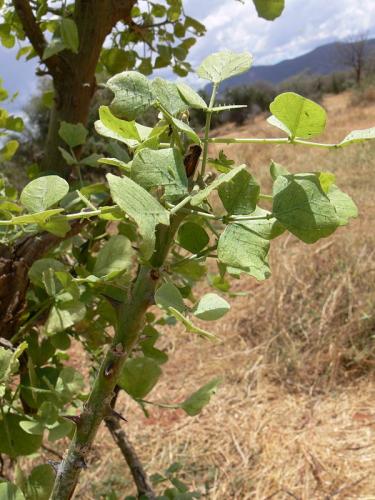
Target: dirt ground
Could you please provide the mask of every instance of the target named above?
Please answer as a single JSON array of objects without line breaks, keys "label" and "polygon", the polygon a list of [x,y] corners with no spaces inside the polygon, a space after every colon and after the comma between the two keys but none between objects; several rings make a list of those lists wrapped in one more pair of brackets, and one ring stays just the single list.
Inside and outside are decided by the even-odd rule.
[{"label": "dirt ground", "polygon": [[[149,419],[128,398],[122,397],[118,406],[129,421],[124,426],[150,473],[162,472],[176,460],[184,466],[180,478],[211,500],[282,500],[375,499],[375,391],[374,378],[375,356],[375,233],[375,145],[357,145],[336,152],[292,146],[256,147],[246,146],[225,148],[239,162],[248,164],[252,173],[269,189],[268,166],[271,158],[294,171],[329,170],[337,175],[337,184],[350,193],[358,204],[360,217],[333,236],[308,247],[290,236],[275,241],[271,255],[272,278],[263,283],[246,277],[234,287],[249,293],[231,299],[232,311],[210,328],[223,340],[217,345],[189,336],[178,329],[166,331],[164,345],[170,356],[162,381],[149,397],[152,401],[165,402],[180,401],[211,378],[221,375],[223,382],[216,396],[198,417],[190,418],[180,411],[151,407]],[[104,426],[97,440],[88,469],[83,475],[77,497],[81,499],[109,498],[112,491],[121,499],[134,492],[128,470]],[[329,115],[328,129],[322,140],[339,141],[351,130],[375,125],[375,102],[353,107],[348,93],[337,96],[328,96],[324,103]],[[278,136],[261,116],[237,130],[231,125],[214,132],[218,136]]]}]

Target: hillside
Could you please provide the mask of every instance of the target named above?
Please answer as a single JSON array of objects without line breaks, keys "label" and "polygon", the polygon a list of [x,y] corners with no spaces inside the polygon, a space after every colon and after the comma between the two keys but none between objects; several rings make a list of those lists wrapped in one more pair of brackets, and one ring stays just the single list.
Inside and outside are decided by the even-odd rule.
[{"label": "hillside", "polygon": [[[329,44],[321,46],[305,54],[295,58],[282,61],[273,65],[255,65],[247,72],[232,78],[223,83],[221,87],[221,92],[227,88],[251,84],[258,81],[265,81],[270,83],[277,84],[294,76],[304,72],[309,72],[313,74],[324,75],[343,70],[349,69],[341,63],[337,47],[337,43],[334,42]],[[368,41],[370,50],[375,50],[375,38]]]}]

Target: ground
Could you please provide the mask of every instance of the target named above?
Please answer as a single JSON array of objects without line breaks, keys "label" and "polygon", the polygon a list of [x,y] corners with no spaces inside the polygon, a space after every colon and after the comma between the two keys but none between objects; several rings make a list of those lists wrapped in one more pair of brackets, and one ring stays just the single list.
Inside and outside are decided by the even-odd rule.
[{"label": "ground", "polygon": [[[171,356],[162,381],[148,398],[160,402],[180,401],[202,384],[219,375],[224,381],[209,406],[197,418],[188,417],[180,411],[152,408],[148,420],[128,398],[121,397],[119,407],[128,420],[124,426],[150,473],[162,472],[175,461],[184,465],[180,477],[211,500],[322,499],[375,499],[375,391],[374,378],[375,356],[375,265],[374,246],[375,198],[374,193],[375,145],[359,145],[338,151],[313,150],[295,146],[257,147],[243,146],[225,149],[239,162],[248,164],[252,173],[268,187],[268,166],[271,158],[294,171],[329,170],[337,175],[337,184],[352,195],[359,207],[360,217],[331,237],[308,247],[290,236],[277,239],[271,254],[273,278],[261,283],[249,278],[235,284],[235,290],[246,290],[248,294],[232,298],[232,311],[211,329],[223,340],[217,345],[185,335],[181,330],[167,331],[164,345]],[[84,499],[108,498],[112,490],[121,499],[134,492],[126,466],[104,426],[97,440],[88,468],[82,476],[77,498]],[[328,96],[324,102],[329,118],[327,133],[321,140],[334,141],[341,139],[351,130],[375,125],[375,102],[354,105],[348,92],[339,96]],[[231,125],[214,132],[218,136],[268,136],[275,133],[260,115],[255,120],[238,129]]]}]

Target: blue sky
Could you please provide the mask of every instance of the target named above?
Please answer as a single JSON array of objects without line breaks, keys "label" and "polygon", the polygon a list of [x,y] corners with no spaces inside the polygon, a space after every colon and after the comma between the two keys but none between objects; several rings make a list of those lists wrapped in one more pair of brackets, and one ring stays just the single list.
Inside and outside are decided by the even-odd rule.
[{"label": "blue sky", "polygon": [[[375,0],[286,0],[286,7],[282,16],[274,22],[268,22],[258,18],[251,0],[184,0],[185,9],[187,13],[203,22],[207,28],[207,35],[198,41],[191,51],[189,59],[195,68],[204,57],[213,52],[227,48],[237,51],[249,50],[254,56],[255,64],[270,64],[300,55],[320,45],[339,39],[343,39],[360,32],[368,31],[375,37]],[[16,50],[6,50],[0,47],[0,75],[4,80],[7,89],[19,92],[19,98],[9,106],[14,110],[20,109],[36,87],[35,62],[15,61]],[[188,82],[198,88],[201,84],[194,75],[189,75]]]}]

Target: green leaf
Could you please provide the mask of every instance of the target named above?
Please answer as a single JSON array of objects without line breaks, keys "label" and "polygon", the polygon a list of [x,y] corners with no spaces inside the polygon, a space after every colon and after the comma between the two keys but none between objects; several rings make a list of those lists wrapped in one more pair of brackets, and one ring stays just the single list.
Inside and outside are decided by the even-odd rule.
[{"label": "green leaf", "polygon": [[26,433],[34,435],[43,435],[44,429],[44,425],[40,422],[37,420],[25,420],[20,422],[20,426]]},{"label": "green leaf", "polygon": [[133,251],[131,247],[131,243],[129,239],[122,235],[115,235],[110,238],[101,249],[98,254],[93,271],[93,274],[99,277],[104,277],[109,276],[111,277],[129,269],[131,262]]},{"label": "green leaf", "polygon": [[58,148],[64,160],[69,166],[76,165],[77,163],[77,159],[65,149],[61,147]]},{"label": "green leaf", "polygon": [[50,465],[46,464],[42,464],[35,467],[28,478],[25,489],[26,498],[29,500],[48,500],[52,491],[55,479],[55,475],[54,471]]},{"label": "green leaf", "polygon": [[176,85],[161,78],[157,78],[152,82],[151,86],[153,94],[157,101],[173,116],[177,115],[177,114],[187,110],[189,106],[186,102],[181,96]]},{"label": "green leaf", "polygon": [[97,133],[105,137],[120,141],[126,144],[129,148],[134,149],[141,143],[141,139],[134,121],[125,121],[115,117],[107,106],[101,106],[99,109],[99,114],[100,120],[95,122],[95,128]]},{"label": "green leaf", "polygon": [[257,228],[253,221],[245,221],[240,224],[229,224],[221,235],[218,244],[218,258],[220,262],[227,265],[241,270],[254,277],[258,280],[263,280],[269,278],[271,273],[268,262],[268,254],[270,246],[269,241],[256,231]]},{"label": "green leaf", "polygon": [[269,120],[271,124],[277,126],[287,132],[292,137],[309,138],[320,134],[324,131],[326,124],[326,112],[321,106],[312,101],[292,92],[287,92],[276,97],[274,101],[270,104],[270,110],[273,114],[273,117],[277,119],[281,124],[277,124],[276,120]]},{"label": "green leaf", "polygon": [[142,399],[149,394],[156,384],[162,374],[162,371],[158,363],[153,359],[145,357],[141,357],[137,358],[131,358],[126,361],[123,368],[117,384],[135,399]]},{"label": "green leaf", "polygon": [[65,419],[59,419],[59,421],[54,425],[49,427],[49,430],[48,439],[50,442],[54,442],[67,436],[74,430],[74,426],[73,422],[70,421]]},{"label": "green leaf", "polygon": [[34,213],[46,211],[47,209],[56,204],[69,192],[69,184],[61,177],[54,175],[50,175],[37,178],[26,185],[21,194],[20,199],[21,203],[29,212]]},{"label": "green leaf", "polygon": [[195,325],[186,317],[178,310],[172,307],[168,308],[169,313],[173,316],[184,325],[187,332],[191,333],[196,334],[206,339],[211,340],[217,340],[217,336]]},{"label": "green leaf", "polygon": [[199,225],[195,223],[191,222],[187,222],[180,226],[177,239],[179,244],[185,249],[189,251],[194,254],[197,254],[207,246],[209,242],[209,237],[206,231]]},{"label": "green leaf", "polygon": [[191,202],[190,202],[192,206],[196,206],[201,204],[213,191],[217,189],[222,185],[229,182],[238,175],[242,171],[246,170],[246,165],[242,165],[232,169],[230,172],[221,175],[209,185],[205,188],[192,197]]},{"label": "green leaf", "polygon": [[243,73],[249,70],[252,65],[253,59],[250,53],[246,52],[242,53],[235,53],[229,50],[225,50],[213,54],[209,56],[202,62],[197,71],[198,76],[202,78],[210,81],[215,84],[218,84],[224,80],[236,75]]},{"label": "green leaf", "polygon": [[181,132],[183,133],[196,144],[200,144],[201,142],[200,138],[199,137],[193,129],[187,124],[181,120],[180,120],[176,118],[172,118],[171,121],[172,125],[176,128]]},{"label": "green leaf", "polygon": [[186,308],[181,294],[177,287],[170,283],[164,283],[156,290],[155,295],[155,302],[158,306],[167,310],[172,307],[180,312],[185,312]]},{"label": "green leaf", "polygon": [[56,384],[55,389],[59,394],[60,398],[62,398],[65,403],[71,402],[74,398],[82,392],[85,386],[84,379],[81,373],[72,367],[66,366],[60,371]]},{"label": "green leaf", "polygon": [[16,140],[9,140],[1,150],[0,148],[0,162],[8,161],[11,160],[14,155],[18,149],[19,147],[19,142]]},{"label": "green leaf", "polygon": [[166,199],[172,201],[183,197],[188,194],[188,183],[181,153],[175,148],[156,150],[145,148],[140,151],[133,159],[131,170],[131,178],[139,185],[148,190],[157,187],[163,187]]},{"label": "green leaf", "polygon": [[219,196],[223,204],[229,215],[245,215],[250,214],[255,211],[260,191],[260,186],[246,170],[242,170],[230,180],[219,186],[218,190]]},{"label": "green leaf", "polygon": [[258,13],[259,17],[272,21],[279,17],[282,13],[284,9],[285,5],[285,0],[253,0],[255,6]]},{"label": "green leaf", "polygon": [[342,146],[347,146],[354,143],[359,143],[375,139],[375,127],[372,127],[372,128],[360,130],[355,130],[349,133],[339,145]]},{"label": "green leaf", "polygon": [[339,225],[339,219],[334,207],[320,185],[319,178],[314,174],[297,174],[293,175],[278,176],[274,182],[273,195],[273,214],[279,222],[285,226],[290,232],[306,243],[314,243],[319,239],[328,236],[333,233]]},{"label": "green leaf", "polygon": [[15,485],[7,481],[0,483],[0,500],[25,500],[25,498],[21,490]]},{"label": "green leaf", "polygon": [[334,207],[338,216],[340,226],[348,224],[350,218],[356,218],[358,215],[358,211],[357,207],[351,197],[345,193],[340,190],[337,186],[333,184],[330,187],[327,193],[327,195],[331,203]]},{"label": "green leaf", "polygon": [[35,452],[40,448],[42,441],[42,436],[29,434],[22,430],[19,424],[23,417],[12,413],[8,413],[3,415],[0,421],[0,452],[10,456],[11,458],[15,458],[18,456],[29,455]]},{"label": "green leaf", "polygon": [[82,123],[77,123],[75,124],[62,121],[60,125],[59,132],[60,137],[72,148],[84,144],[86,140],[88,134],[87,130]]},{"label": "green leaf", "polygon": [[214,293],[208,293],[202,297],[196,307],[194,308],[193,313],[197,318],[207,321],[213,321],[219,319],[225,315],[229,311],[230,307],[229,303],[221,297]]},{"label": "green leaf", "polygon": [[155,229],[158,224],[169,225],[169,213],[162,205],[143,188],[130,179],[125,177],[119,177],[111,174],[107,174],[107,179],[109,184],[112,197],[115,203],[117,203],[124,212],[136,222],[143,240],[141,248],[145,258],[148,259],[152,256],[155,245]]},{"label": "green leaf", "polygon": [[197,109],[207,109],[207,104],[199,94],[189,86],[181,82],[176,84],[178,90],[181,96],[188,104],[190,108]]},{"label": "green leaf", "polygon": [[58,38],[53,38],[50,43],[45,47],[42,58],[44,61],[49,58],[64,50],[65,50],[66,47],[62,39]]},{"label": "green leaf", "polygon": [[211,398],[216,392],[221,382],[220,378],[215,378],[208,383],[203,386],[197,391],[195,392],[180,405],[183,410],[190,416],[195,416],[199,414],[205,406],[209,403]]},{"label": "green leaf", "polygon": [[77,26],[74,20],[69,18],[61,18],[60,28],[61,36],[64,44],[66,48],[70,50],[77,55],[79,47],[79,38]]},{"label": "green leaf", "polygon": [[43,277],[45,273],[49,270],[58,271],[66,271],[66,266],[61,262],[51,258],[44,258],[38,260],[33,263],[29,271],[28,275],[31,282],[35,285],[40,287],[44,287]]},{"label": "green leaf", "polygon": [[4,396],[6,386],[10,380],[13,374],[16,373],[19,367],[19,363],[18,359],[27,347],[27,342],[22,342],[15,351],[1,347],[0,348],[0,397]]},{"label": "green leaf", "polygon": [[46,335],[52,335],[65,330],[84,318],[86,311],[86,309],[84,305],[78,302],[71,302],[68,306],[58,305],[54,305],[51,309],[45,325]]},{"label": "green leaf", "polygon": [[270,167],[270,173],[273,180],[274,182],[276,179],[279,175],[287,175],[290,173],[286,168],[279,164],[273,161],[272,160]]},{"label": "green leaf", "polygon": [[110,107],[112,112],[118,117],[128,120],[133,120],[142,114],[154,104],[154,98],[148,78],[137,72],[129,71],[116,75],[108,80],[107,85],[109,89],[113,92],[115,96]]}]

